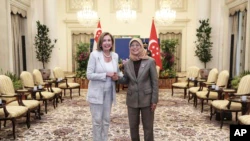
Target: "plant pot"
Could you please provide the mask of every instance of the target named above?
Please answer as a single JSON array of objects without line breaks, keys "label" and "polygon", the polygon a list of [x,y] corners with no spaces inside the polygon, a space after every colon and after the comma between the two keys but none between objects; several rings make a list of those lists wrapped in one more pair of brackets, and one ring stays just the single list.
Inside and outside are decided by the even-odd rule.
[{"label": "plant pot", "polygon": [[76,82],[80,84],[80,88],[83,89],[87,89],[88,87],[89,80],[88,79],[78,78],[77,77]]},{"label": "plant pot", "polygon": [[208,76],[210,71],[212,70],[210,69],[200,69],[200,75],[202,79],[207,79]]},{"label": "plant pot", "polygon": [[41,73],[44,80],[51,78],[50,77],[50,73],[51,73],[50,69],[39,69],[39,70]]}]

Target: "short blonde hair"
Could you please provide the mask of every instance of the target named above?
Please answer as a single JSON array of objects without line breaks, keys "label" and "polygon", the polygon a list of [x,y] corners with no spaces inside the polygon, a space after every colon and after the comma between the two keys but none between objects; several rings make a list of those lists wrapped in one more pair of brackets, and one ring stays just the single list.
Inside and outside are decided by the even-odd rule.
[{"label": "short blonde hair", "polygon": [[102,45],[104,37],[104,36],[109,35],[111,38],[112,44],[112,48],[111,46],[110,51],[113,51],[114,43],[114,39],[112,35],[108,32],[103,32],[100,36],[98,40],[97,46],[97,50],[100,51],[104,49],[102,49]]}]

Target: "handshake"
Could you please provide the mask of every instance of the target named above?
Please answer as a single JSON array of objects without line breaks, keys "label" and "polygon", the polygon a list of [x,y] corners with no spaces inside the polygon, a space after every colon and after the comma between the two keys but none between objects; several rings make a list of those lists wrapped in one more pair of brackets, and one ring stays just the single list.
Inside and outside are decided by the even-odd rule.
[{"label": "handshake", "polygon": [[119,78],[120,77],[124,76],[123,75],[121,71],[119,74],[119,75],[115,72],[110,72],[106,73],[107,78],[108,77],[112,77],[110,78],[114,81],[117,81]]}]

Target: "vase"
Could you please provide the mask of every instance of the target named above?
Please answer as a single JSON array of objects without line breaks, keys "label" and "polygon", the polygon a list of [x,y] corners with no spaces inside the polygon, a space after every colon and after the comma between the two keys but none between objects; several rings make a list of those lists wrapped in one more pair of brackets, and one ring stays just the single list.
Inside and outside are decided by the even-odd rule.
[{"label": "vase", "polygon": [[50,69],[39,69],[40,73],[41,72],[43,79],[44,80],[48,80],[50,77],[50,73],[51,73]]},{"label": "vase", "polygon": [[88,87],[89,80],[84,78],[78,78],[76,79],[77,83],[78,83],[80,84],[80,88],[83,89],[87,89]]}]

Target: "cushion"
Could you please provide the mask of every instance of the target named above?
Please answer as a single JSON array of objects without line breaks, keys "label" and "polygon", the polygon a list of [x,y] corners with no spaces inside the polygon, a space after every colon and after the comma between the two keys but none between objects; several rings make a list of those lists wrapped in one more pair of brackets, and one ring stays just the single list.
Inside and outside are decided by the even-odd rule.
[{"label": "cushion", "polygon": [[186,88],[188,83],[186,82],[181,82],[179,83],[173,83],[172,86],[184,88]]},{"label": "cushion", "polygon": [[[200,92],[196,92],[196,94],[198,98],[207,99],[206,94],[207,96],[208,91],[198,91]],[[218,93],[216,92],[211,92],[210,90],[209,97],[207,98],[212,99],[218,99]]]},{"label": "cushion", "polygon": [[248,125],[250,125],[250,115],[245,115],[241,116],[237,119],[239,120],[241,124]]},{"label": "cushion", "polygon": [[[213,107],[214,107],[221,110],[228,110],[227,106],[229,102],[228,100],[214,100],[216,101],[212,101],[212,103],[211,103]],[[237,110],[241,111],[242,107],[242,104],[241,103],[231,102],[230,109],[231,110]]]},{"label": "cushion", "polygon": [[61,93],[63,91],[59,88],[52,88],[54,94],[55,93]]},{"label": "cushion", "polygon": [[[29,109],[33,109],[39,106],[40,102],[39,104],[39,101],[35,100],[22,100],[23,104],[24,102],[25,107],[28,107]],[[14,101],[10,103],[9,102],[8,106],[19,106],[18,102],[16,101]]]},{"label": "cushion", "polygon": [[[50,93],[52,92],[43,91],[45,92],[41,92],[41,93],[43,97],[43,99],[50,99],[54,97],[55,95],[55,93]],[[40,99],[40,95],[38,91],[36,94],[36,99]],[[32,99],[31,95],[32,94],[28,95],[27,99]]]},{"label": "cushion", "polygon": [[[198,92],[198,91],[200,87],[191,87],[190,89],[189,87],[189,92],[194,93]],[[203,88],[203,90],[206,90],[208,88]]]},{"label": "cushion", "polygon": [[[71,88],[75,88],[80,86],[80,84],[76,83],[68,83],[70,89]],[[62,83],[57,86],[60,88],[68,88],[66,85],[66,83]]]},{"label": "cushion", "polygon": [[[28,111],[28,108],[23,106],[6,106],[6,108],[9,113],[9,114],[8,118],[17,117],[18,117],[22,115]],[[4,117],[4,112],[2,107],[0,110],[0,117]]]}]

